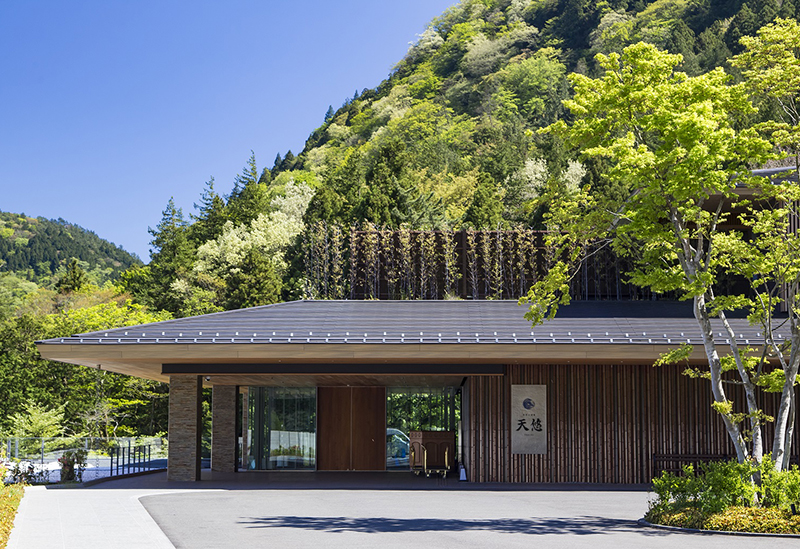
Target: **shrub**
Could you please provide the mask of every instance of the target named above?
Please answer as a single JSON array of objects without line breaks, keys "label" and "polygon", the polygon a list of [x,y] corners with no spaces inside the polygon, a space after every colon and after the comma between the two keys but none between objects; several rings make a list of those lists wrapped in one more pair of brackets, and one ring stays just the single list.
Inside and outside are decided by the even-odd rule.
[{"label": "shrub", "polygon": [[709,516],[703,523],[703,529],[732,531],[790,534],[800,534],[800,515],[792,516],[790,512],[784,509],[743,507],[738,506],[728,508],[723,512]]},{"label": "shrub", "polygon": [[757,489],[753,481],[753,468],[748,464],[740,464],[736,460],[724,462],[710,462],[701,465],[701,473],[698,484],[700,489],[698,496],[700,500],[700,510],[705,514],[718,513],[731,506],[741,505],[746,506],[754,503]]},{"label": "shrub", "polygon": [[24,485],[18,484],[4,485],[0,482],[0,547],[6,547],[13,525],[14,518],[24,492]]},{"label": "shrub", "polygon": [[651,522],[666,525],[693,528],[753,532],[800,533],[800,516],[793,516],[789,510],[792,504],[800,507],[800,470],[795,466],[785,471],[776,471],[774,463],[767,455],[758,466],[749,463],[739,464],[736,460],[701,464],[699,473],[692,465],[683,467],[681,476],[666,472],[653,480],[653,490],[656,495],[645,518]]},{"label": "shrub", "polygon": [[87,452],[81,449],[65,451],[63,455],[58,460],[61,467],[60,474],[60,478],[61,482],[70,482],[74,481],[81,482],[86,465]]},{"label": "shrub", "polygon": [[800,505],[800,470],[797,466],[793,466],[788,470],[780,471],[776,471],[774,463],[769,459],[764,459],[761,464],[760,470],[761,476],[761,485],[759,490],[761,498],[761,504],[765,507],[774,507],[784,509],[789,509],[791,504]]},{"label": "shrub", "polygon": [[754,501],[756,489],[751,480],[753,471],[751,466],[733,461],[726,462],[712,462],[701,464],[699,473],[692,465],[684,466],[682,476],[666,472],[653,480],[653,489],[658,497],[653,507],[664,509],[679,510],[690,508],[698,510],[704,515],[719,512],[732,505],[748,505]]}]

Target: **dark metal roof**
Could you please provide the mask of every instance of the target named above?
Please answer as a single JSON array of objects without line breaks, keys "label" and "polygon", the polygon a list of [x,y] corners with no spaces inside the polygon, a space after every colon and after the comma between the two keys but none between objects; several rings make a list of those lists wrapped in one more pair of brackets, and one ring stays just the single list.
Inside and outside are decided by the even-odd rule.
[{"label": "dark metal roof", "polygon": [[[38,342],[45,344],[98,344],[109,345],[132,344],[197,344],[342,343],[353,344],[454,343],[653,344],[702,343],[689,303],[647,301],[637,302],[577,302],[561,309],[557,318],[534,328],[523,316],[528,308],[518,306],[516,301],[296,301],[77,335]],[[757,344],[762,336],[759,329],[743,319],[731,319],[737,341],[742,344]],[[723,342],[727,338],[719,321],[713,321],[714,329]]]},{"label": "dark metal roof", "polygon": [[752,174],[761,177],[768,177],[773,180],[782,181],[789,180],[794,181],[798,181],[798,174],[794,167],[780,167],[778,168],[769,168],[752,170]]}]

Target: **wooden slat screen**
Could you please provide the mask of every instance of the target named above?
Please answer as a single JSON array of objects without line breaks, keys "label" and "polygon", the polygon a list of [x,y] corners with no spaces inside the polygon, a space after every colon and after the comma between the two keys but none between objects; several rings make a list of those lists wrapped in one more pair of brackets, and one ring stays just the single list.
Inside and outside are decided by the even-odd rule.
[{"label": "wooden slat screen", "polygon": [[[736,455],[720,418],[711,408],[711,396],[708,381],[684,377],[681,366],[655,367],[648,365],[512,365],[506,367],[506,375],[469,378],[469,395],[464,413],[468,414],[466,460],[469,480],[475,482],[629,483],[648,483],[653,477],[653,454],[716,455]],[[511,384],[542,384],[548,386],[548,455],[512,455],[510,449],[509,402]],[[763,394],[761,405],[769,416],[777,411],[777,394]],[[744,395],[730,385],[727,390],[737,409],[744,405]],[[800,454],[800,420],[796,419],[793,456]],[[765,429],[766,441],[771,441],[773,426],[769,423]]]}]

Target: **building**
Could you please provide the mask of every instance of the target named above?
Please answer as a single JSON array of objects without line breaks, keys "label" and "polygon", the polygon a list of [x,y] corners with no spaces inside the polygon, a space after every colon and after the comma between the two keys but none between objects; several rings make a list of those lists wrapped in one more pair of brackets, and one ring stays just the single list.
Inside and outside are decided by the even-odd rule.
[{"label": "building", "polygon": [[[579,301],[561,310],[557,318],[533,329],[515,301],[466,300],[368,301],[296,301],[41,341],[36,344],[44,358],[170,382],[168,478],[199,481],[201,388],[212,387],[212,470],[224,472],[281,469],[382,471],[408,468],[407,437],[409,429],[458,430],[458,453],[470,482],[647,483],[658,470],[696,459],[735,454],[720,419],[712,409],[709,383],[682,375],[683,366],[652,367],[659,354],[683,342],[697,345],[691,361],[705,365],[702,343],[688,303],[644,301]],[[759,333],[742,318],[732,320],[740,344],[757,343]],[[764,396],[766,413],[774,412],[776,402]],[[744,399],[733,390],[732,401],[742,405]]]}]

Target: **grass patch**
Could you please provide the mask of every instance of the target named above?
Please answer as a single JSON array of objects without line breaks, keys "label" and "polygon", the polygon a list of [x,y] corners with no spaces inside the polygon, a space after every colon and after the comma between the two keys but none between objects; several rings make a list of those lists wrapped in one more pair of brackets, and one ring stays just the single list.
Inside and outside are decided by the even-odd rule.
[{"label": "grass patch", "polygon": [[20,484],[3,485],[0,481],[0,549],[4,549],[7,545],[8,540],[12,529],[15,516],[24,492],[24,486]]}]

